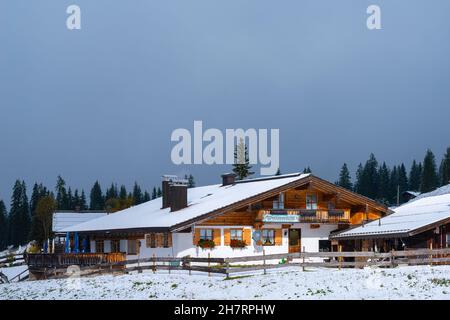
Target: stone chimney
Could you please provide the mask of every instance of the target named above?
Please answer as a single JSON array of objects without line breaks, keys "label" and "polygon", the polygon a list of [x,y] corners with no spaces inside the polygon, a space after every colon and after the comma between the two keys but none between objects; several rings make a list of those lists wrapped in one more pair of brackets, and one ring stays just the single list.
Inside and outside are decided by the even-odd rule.
[{"label": "stone chimney", "polygon": [[222,186],[224,186],[231,185],[235,183],[236,174],[232,173],[227,173],[222,175],[221,174],[222,180]]}]

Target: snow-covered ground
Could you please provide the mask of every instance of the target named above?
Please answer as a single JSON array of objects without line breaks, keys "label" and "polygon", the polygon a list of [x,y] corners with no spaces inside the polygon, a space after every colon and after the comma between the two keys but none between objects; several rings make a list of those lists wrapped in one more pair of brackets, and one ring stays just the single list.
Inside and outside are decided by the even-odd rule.
[{"label": "snow-covered ground", "polygon": [[256,274],[226,279],[220,276],[209,277],[205,274],[197,274],[190,276],[184,272],[168,274],[160,272],[113,276],[109,275],[93,277],[31,281],[0,285],[0,300],[11,299],[371,299],[443,299],[450,300],[450,266],[420,266],[406,267],[391,269],[344,269],[340,271],[336,269],[309,269],[304,272],[294,267],[270,272],[266,275]]}]

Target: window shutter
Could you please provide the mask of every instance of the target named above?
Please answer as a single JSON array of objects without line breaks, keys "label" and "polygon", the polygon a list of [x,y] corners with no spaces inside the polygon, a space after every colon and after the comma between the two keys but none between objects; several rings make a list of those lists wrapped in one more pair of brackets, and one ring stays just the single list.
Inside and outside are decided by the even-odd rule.
[{"label": "window shutter", "polygon": [[193,242],[193,244],[197,246],[200,239],[200,229],[194,229]]},{"label": "window shutter", "polygon": [[230,244],[230,229],[224,229],[224,244],[225,246],[229,246]]},{"label": "window shutter", "polygon": [[162,233],[157,233],[157,246],[155,247],[164,247],[164,234]]},{"label": "window shutter", "polygon": [[212,229],[213,231],[213,239],[215,246],[220,246],[221,244],[221,229]]},{"label": "window shutter", "polygon": [[282,245],[282,229],[275,229],[275,245]]},{"label": "window shutter", "polygon": [[251,229],[245,228],[247,229],[243,229],[243,240],[246,244],[248,246],[252,245],[251,244]]}]

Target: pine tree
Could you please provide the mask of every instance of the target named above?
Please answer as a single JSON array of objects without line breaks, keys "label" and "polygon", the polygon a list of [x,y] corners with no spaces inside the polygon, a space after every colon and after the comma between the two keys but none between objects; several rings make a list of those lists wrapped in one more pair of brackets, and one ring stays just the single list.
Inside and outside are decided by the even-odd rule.
[{"label": "pine tree", "polygon": [[20,182],[18,179],[14,184],[13,191],[11,202],[11,209],[9,219],[9,243],[15,246],[22,245],[26,243],[30,230],[30,221],[29,206],[28,199],[26,193],[26,186],[24,181]]},{"label": "pine tree", "polygon": [[349,171],[346,163],[344,163],[342,167],[339,175],[339,179],[337,183],[337,185],[338,185],[349,190],[352,190],[353,186],[351,180],[350,173]]},{"label": "pine tree", "polygon": [[102,191],[100,185],[98,181],[97,180],[91,190],[90,197],[90,207],[89,205],[90,210],[104,210],[105,206],[105,202]]},{"label": "pine tree", "polygon": [[423,167],[421,183],[420,192],[422,193],[431,191],[437,188],[439,184],[438,173],[437,175],[435,157],[431,150],[428,149],[423,162]]},{"label": "pine tree", "polygon": [[57,207],[58,210],[70,210],[69,205],[69,201],[67,193],[65,186],[66,184],[63,178],[59,175],[57,178],[57,181],[55,189],[56,193],[56,197]]},{"label": "pine tree", "polygon": [[82,190],[80,198],[80,200],[79,204],[80,210],[86,210],[88,209],[87,204],[87,202],[84,190]]},{"label": "pine tree", "polygon": [[242,180],[254,174],[254,172],[250,171],[252,167],[250,164],[247,145],[245,143],[242,137],[239,142],[235,147],[234,156],[233,172],[237,175],[237,180]]},{"label": "pine tree", "polygon": [[305,168],[304,167],[303,174],[313,173],[312,172],[312,171],[309,166]]},{"label": "pine tree", "polygon": [[114,199],[119,197],[119,193],[117,189],[117,185],[116,185],[113,183],[112,182],[110,188],[107,189],[105,196],[105,201],[109,200],[110,199]]},{"label": "pine tree", "polygon": [[152,194],[151,199],[152,197],[152,200],[157,198],[157,194],[156,187],[153,187]]},{"label": "pine tree", "polygon": [[389,198],[389,202],[392,204],[396,204],[398,199],[397,198],[398,189],[399,181],[399,175],[397,166],[394,166],[391,172],[390,179]]},{"label": "pine tree", "polygon": [[41,230],[41,237],[34,239],[40,243],[50,238],[52,230],[52,221],[53,213],[56,209],[56,202],[52,195],[47,195],[49,196],[42,197],[38,202],[36,210],[36,216],[35,214],[36,219],[39,223]]},{"label": "pine tree", "polygon": [[450,147],[448,147],[445,154],[444,155],[440,165],[439,173],[440,177],[440,185],[443,186],[449,184],[450,184]]},{"label": "pine tree", "polygon": [[127,196],[127,191],[125,186],[123,185],[121,185],[119,193],[119,198],[122,200],[126,200]]},{"label": "pine tree", "polygon": [[359,189],[360,187],[359,193],[373,199],[377,197],[379,189],[378,169],[378,163],[374,155],[375,154],[370,154],[369,158],[366,162],[362,171],[360,178],[359,185]]},{"label": "pine tree", "polygon": [[146,191],[145,190],[143,197],[143,202],[146,202],[151,200],[150,194]]},{"label": "pine tree", "polygon": [[363,167],[361,163],[359,163],[356,173],[356,181],[354,187],[354,191],[357,193],[361,194],[362,186],[362,185]]},{"label": "pine tree", "polygon": [[420,162],[418,165],[414,159],[410,170],[408,182],[408,189],[411,191],[418,191],[420,190],[421,180],[422,170],[422,166]]},{"label": "pine tree", "polygon": [[137,205],[142,203],[143,201],[143,197],[141,189],[139,185],[138,185],[136,181],[133,188],[133,192],[132,196],[134,200],[134,204]]},{"label": "pine tree", "polygon": [[406,169],[403,163],[398,167],[398,181],[399,191],[400,195],[404,192],[408,190],[408,181]]},{"label": "pine tree", "polygon": [[0,202],[0,251],[1,251],[7,248],[8,244],[8,218],[6,208],[4,203],[1,199]]},{"label": "pine tree", "polygon": [[31,224],[30,229],[29,240],[35,240],[40,239],[43,237],[42,233],[42,229],[38,220],[36,216],[36,209],[39,202],[42,198],[49,195],[49,192],[46,187],[43,186],[42,183],[40,184],[35,183],[33,187],[32,196],[31,194],[30,203]]},{"label": "pine tree", "polygon": [[69,186],[67,193],[67,206],[68,210],[74,210],[75,208],[75,204],[74,199],[73,197],[71,188]]},{"label": "pine tree", "polygon": [[160,187],[158,187],[157,193],[157,197],[161,197],[162,196],[162,192]]},{"label": "pine tree", "polygon": [[378,174],[379,178],[379,187],[377,199],[381,202],[388,204],[390,203],[390,171],[385,162],[382,162],[384,163],[380,166]]}]

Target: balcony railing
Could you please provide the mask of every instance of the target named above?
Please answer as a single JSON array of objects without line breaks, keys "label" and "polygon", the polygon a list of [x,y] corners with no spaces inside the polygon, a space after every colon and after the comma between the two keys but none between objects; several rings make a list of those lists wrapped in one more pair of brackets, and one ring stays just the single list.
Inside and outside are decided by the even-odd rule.
[{"label": "balcony railing", "polygon": [[268,210],[261,210],[261,220],[264,222],[283,222],[290,223],[294,222],[307,223],[348,223],[350,219],[350,209],[270,209]]}]

